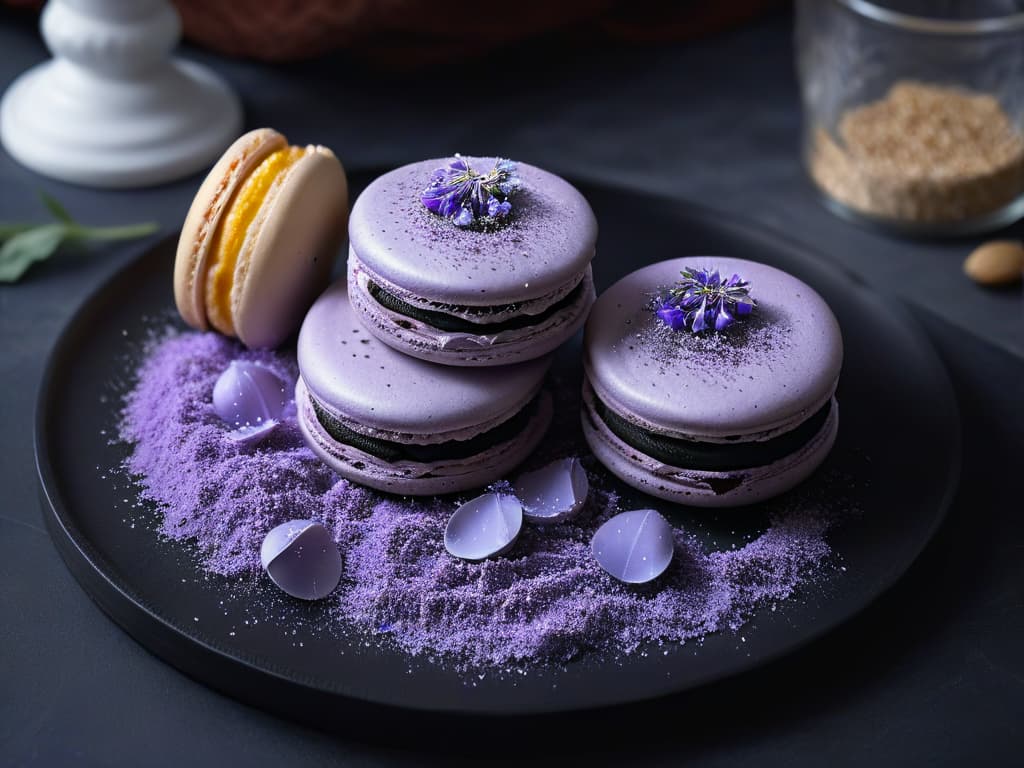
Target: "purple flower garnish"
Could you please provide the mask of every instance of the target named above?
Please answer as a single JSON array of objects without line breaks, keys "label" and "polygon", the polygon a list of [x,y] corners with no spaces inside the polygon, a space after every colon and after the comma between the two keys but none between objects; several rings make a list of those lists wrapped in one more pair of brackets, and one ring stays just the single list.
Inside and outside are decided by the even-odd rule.
[{"label": "purple flower garnish", "polygon": [[497,159],[493,168],[484,174],[471,169],[467,159],[457,154],[447,166],[434,170],[428,187],[421,193],[421,200],[425,207],[433,213],[451,219],[456,226],[467,227],[479,220],[491,219],[495,220],[507,217],[512,209],[510,198],[520,185],[520,180],[516,173],[516,164],[511,160]]},{"label": "purple flower garnish", "polygon": [[749,293],[749,283],[735,274],[724,281],[717,270],[687,268],[681,272],[682,277],[668,293],[656,299],[654,310],[657,317],[674,331],[689,326],[692,332],[699,333],[712,327],[717,331],[724,330],[739,318],[748,315],[756,305]]},{"label": "purple flower garnish", "polygon": [[682,309],[670,303],[666,300],[659,299],[658,305],[656,311],[658,318],[673,330],[678,330],[686,325],[686,312]]}]

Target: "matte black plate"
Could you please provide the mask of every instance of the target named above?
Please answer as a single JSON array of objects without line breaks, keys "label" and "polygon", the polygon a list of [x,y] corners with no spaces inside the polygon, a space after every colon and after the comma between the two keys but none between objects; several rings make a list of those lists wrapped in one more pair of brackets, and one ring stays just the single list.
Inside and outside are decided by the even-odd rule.
[{"label": "matte black plate", "polygon": [[[844,567],[772,611],[761,612],[742,632],[713,634],[704,641],[619,659],[591,655],[562,668],[515,674],[459,674],[450,668],[323,629],[326,604],[296,606],[282,600],[265,578],[246,588],[202,575],[190,546],[162,541],[153,532],[153,511],[132,509],[136,492],[127,478],[106,472],[119,464],[127,448],[111,439],[120,405],[117,399],[137,361],[144,320],[172,308],[171,277],[175,243],[167,241],[146,252],[92,296],[74,316],[55,347],[41,385],[36,424],[36,456],[45,499],[44,515],[58,549],[85,590],[112,618],[151,651],[202,682],[248,702],[310,723],[328,724],[345,712],[373,713],[377,705],[443,712],[522,714],[578,709],[642,700],[690,688],[750,669],[802,646],[857,613],[899,578],[924,547],[943,517],[956,486],[960,461],[960,426],[949,380],[926,337],[892,299],[875,295],[792,241],[728,215],[641,194],[581,184],[602,223],[595,272],[599,290],[642,264],[688,254],[724,254],[763,261],[791,272],[815,287],[833,307],[844,333],[846,356],[838,397],[842,409],[838,442],[823,471],[836,470],[852,482],[834,491],[863,512],[837,529],[829,540]],[[676,509],[673,516],[723,547],[764,522],[759,510],[708,512]],[[561,353],[560,366],[577,366],[578,342]],[[357,191],[372,177],[363,173],[352,180]],[[274,617],[284,613],[288,633]],[[643,504],[667,508],[646,498]]]}]

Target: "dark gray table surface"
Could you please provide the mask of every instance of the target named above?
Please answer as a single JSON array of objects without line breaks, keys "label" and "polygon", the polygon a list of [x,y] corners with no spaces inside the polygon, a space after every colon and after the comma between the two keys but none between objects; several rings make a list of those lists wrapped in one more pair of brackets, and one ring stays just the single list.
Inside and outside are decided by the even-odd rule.
[{"label": "dark gray table surface", "polygon": [[[989,765],[1021,765],[1024,742],[1024,503],[1017,484],[1024,469],[1024,309],[1020,291],[986,292],[963,279],[959,265],[973,242],[917,242],[890,238],[843,222],[821,208],[798,163],[800,112],[791,54],[791,19],[785,14],[694,44],[579,50],[547,42],[501,55],[485,66],[441,70],[410,77],[382,74],[341,58],[276,68],[185,51],[224,74],[244,97],[248,126],[274,125],[295,141],[332,145],[350,169],[395,165],[429,156],[499,152],[580,178],[648,190],[713,206],[725,215],[757,219],[817,248],[822,256],[908,303],[942,355],[956,387],[965,437],[965,462],[959,495],[945,525],[906,577],[867,611],[805,651],[738,679],[649,705],[563,718],[552,727],[560,745],[588,763],[743,765],[959,765],[973,759]],[[65,569],[42,525],[32,450],[33,407],[44,358],[60,329],[79,302],[140,250],[133,245],[58,258],[0,293],[0,765],[368,765],[480,762],[486,757],[536,762],[537,740],[530,731],[502,739],[481,725],[468,751],[451,747],[461,723],[363,722],[330,735],[282,721],[210,691],[150,655],[99,612]],[[102,192],[68,186],[33,175],[0,151],[0,220],[43,218],[36,190],[54,193],[83,221],[101,224],[156,219],[166,234],[179,227],[199,178],[144,191]],[[0,12],[0,87],[47,55],[30,18]],[[493,751],[481,753],[481,733],[495,736]],[[635,261],[644,263],[641,236]]]}]

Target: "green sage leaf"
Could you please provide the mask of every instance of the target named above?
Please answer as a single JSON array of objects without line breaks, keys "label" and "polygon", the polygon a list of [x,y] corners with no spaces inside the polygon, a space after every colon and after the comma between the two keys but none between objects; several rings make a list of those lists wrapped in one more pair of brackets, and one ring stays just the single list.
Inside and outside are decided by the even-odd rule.
[{"label": "green sage leaf", "polygon": [[0,282],[15,283],[33,263],[47,259],[56,251],[65,237],[68,226],[62,223],[44,225],[15,234],[0,246]]}]

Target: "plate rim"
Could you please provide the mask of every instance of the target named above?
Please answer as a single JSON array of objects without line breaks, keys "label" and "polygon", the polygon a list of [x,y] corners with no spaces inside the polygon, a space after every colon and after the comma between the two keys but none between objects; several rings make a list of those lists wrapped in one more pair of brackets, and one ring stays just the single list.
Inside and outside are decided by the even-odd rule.
[{"label": "plate rim", "polygon": [[[881,586],[856,603],[843,617],[820,624],[789,645],[755,656],[749,656],[728,672],[698,676],[696,682],[656,693],[624,696],[584,705],[536,702],[528,709],[497,709],[473,707],[433,707],[357,695],[286,674],[234,649],[224,649],[161,616],[148,602],[117,579],[114,570],[75,523],[74,515],[63,494],[51,458],[53,448],[47,435],[47,404],[52,398],[58,372],[88,314],[126,273],[141,267],[150,253],[178,237],[174,233],[149,243],[81,300],[65,323],[49,351],[38,386],[33,427],[33,447],[44,520],[51,539],[79,586],[102,611],[147,651],[202,684],[244,702],[296,720],[293,710],[276,706],[263,695],[256,702],[242,691],[253,686],[243,684],[242,677],[257,673],[268,684],[331,700],[330,706],[373,707],[382,711],[494,717],[510,717],[577,712],[627,705],[677,695],[769,665],[804,648],[848,623],[891,589],[917,561],[944,522],[958,490],[962,471],[963,429],[959,406],[949,372],[924,329],[903,303],[886,292],[871,287],[848,267],[818,258],[808,245],[755,220],[724,216],[724,211],[690,201],[628,188],[624,191],[670,206],[673,215],[713,223],[716,228],[771,243],[780,250],[797,253],[801,260],[842,276],[855,290],[868,291],[886,300],[888,308],[921,342],[929,363],[943,375],[929,383],[951,407],[950,470],[945,487],[926,532],[910,558],[886,574]],[[225,686],[198,671],[204,663],[220,663],[231,682]],[[167,638],[184,640],[193,652],[177,652]],[[617,191],[617,186],[581,179],[583,185]],[[156,649],[147,634],[159,635]]]}]

